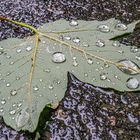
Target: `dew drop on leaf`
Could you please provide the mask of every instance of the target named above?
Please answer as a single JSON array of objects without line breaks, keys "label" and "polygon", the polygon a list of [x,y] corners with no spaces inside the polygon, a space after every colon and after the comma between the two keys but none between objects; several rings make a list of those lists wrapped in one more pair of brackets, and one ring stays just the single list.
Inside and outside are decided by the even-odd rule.
[{"label": "dew drop on leaf", "polygon": [[100,74],[100,79],[102,80],[106,80],[107,79],[107,75],[105,73],[101,73],[103,74]]},{"label": "dew drop on leaf", "polygon": [[61,52],[57,52],[53,53],[52,57],[52,61],[56,63],[62,63],[66,61],[66,59],[65,55]]},{"label": "dew drop on leaf", "polygon": [[17,94],[17,90],[13,89],[15,90],[11,90],[11,93],[10,91],[11,96],[15,96]]},{"label": "dew drop on leaf", "polygon": [[139,51],[138,47],[134,46],[133,45],[130,49],[131,52],[133,53],[137,53]]},{"label": "dew drop on leaf", "polygon": [[14,115],[16,112],[16,110],[12,110],[8,113],[11,115]]},{"label": "dew drop on leaf", "polygon": [[33,87],[34,91],[38,91],[39,89],[37,85]]},{"label": "dew drop on leaf", "polygon": [[7,82],[6,87],[10,87],[11,85],[12,84],[8,83]]},{"label": "dew drop on leaf", "polygon": [[15,119],[17,127],[20,128],[21,128],[27,123],[28,123],[30,117],[29,113],[25,110],[22,110],[16,117]]},{"label": "dew drop on leaf", "polygon": [[100,39],[100,40],[97,41],[96,44],[97,47],[104,47],[105,46],[105,42],[104,41]]},{"label": "dew drop on leaf", "polygon": [[21,49],[17,49],[16,51],[17,53],[21,53],[22,50]]},{"label": "dew drop on leaf", "polygon": [[80,44],[80,40],[77,36],[76,38],[73,38],[73,42],[78,44],[79,42]]},{"label": "dew drop on leaf", "polygon": [[118,68],[119,69],[123,72],[127,74],[133,75],[138,74],[140,73],[140,69],[138,65],[132,61],[125,59],[123,60],[121,60],[119,61],[117,66]]},{"label": "dew drop on leaf", "polygon": [[2,105],[6,104],[6,100],[4,99],[2,99],[1,102]]},{"label": "dew drop on leaf", "polygon": [[26,49],[27,53],[28,52],[32,50],[32,47],[28,46]]},{"label": "dew drop on leaf", "polygon": [[115,27],[116,29],[120,31],[124,31],[127,30],[127,26],[125,24],[121,23],[117,23]]},{"label": "dew drop on leaf", "polygon": [[114,41],[112,44],[113,47],[120,47],[120,45],[119,41]]},{"label": "dew drop on leaf", "polygon": [[140,83],[136,78],[131,77],[127,80],[126,85],[127,87],[131,89],[137,89],[138,88]]},{"label": "dew drop on leaf", "polygon": [[90,58],[88,58],[87,61],[88,64],[93,64],[93,60]]},{"label": "dew drop on leaf", "polygon": [[111,30],[110,29],[107,25],[102,24],[104,25],[99,25],[97,28],[98,30],[102,32],[107,33]]},{"label": "dew drop on leaf", "polygon": [[55,87],[53,85],[49,85],[49,89],[51,90]]},{"label": "dew drop on leaf", "polygon": [[71,20],[69,23],[70,26],[77,26],[78,24],[79,23],[75,20]]}]

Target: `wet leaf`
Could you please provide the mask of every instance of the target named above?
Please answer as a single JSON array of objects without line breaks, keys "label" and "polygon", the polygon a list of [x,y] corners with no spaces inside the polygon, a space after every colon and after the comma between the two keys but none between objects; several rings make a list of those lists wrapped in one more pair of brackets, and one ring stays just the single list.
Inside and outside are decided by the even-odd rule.
[{"label": "wet leaf", "polygon": [[[0,42],[0,47],[3,48],[0,58],[0,98],[4,100],[6,103],[1,102],[0,109],[0,115],[3,116],[6,123],[16,129],[18,124],[23,124],[21,129],[26,129],[30,131],[34,131],[37,125],[40,113],[46,104],[51,104],[51,106],[55,108],[63,97],[67,86],[67,81],[66,77],[68,71],[73,73],[82,80],[86,82],[91,83],[97,86],[108,87],[114,88],[121,91],[132,90],[126,85],[127,81],[131,76],[123,72],[118,69],[119,66],[124,67],[125,63],[120,65],[120,60],[126,59],[131,61],[139,67],[140,63],[135,57],[139,55],[130,51],[131,46],[119,45],[119,47],[114,47],[113,42],[109,39],[126,32],[132,32],[133,29],[136,23],[133,23],[127,26],[127,30],[123,31],[116,28],[117,21],[113,19],[101,22],[97,21],[77,21],[70,25],[69,21],[61,20],[46,24],[39,28],[39,45],[37,47],[35,35],[24,39],[10,38]],[[29,110],[29,122],[27,118],[24,124],[20,120],[15,118],[23,118],[18,116],[20,112],[23,112],[27,114],[26,109]],[[102,40],[99,44],[103,42],[104,43],[103,47],[98,47],[97,44],[98,40]],[[133,78],[140,80],[140,74],[133,75]],[[99,25],[105,25],[105,30],[101,31],[101,27],[99,30]],[[16,113],[9,113],[14,109]],[[140,86],[138,88],[134,90],[140,90]]]}]

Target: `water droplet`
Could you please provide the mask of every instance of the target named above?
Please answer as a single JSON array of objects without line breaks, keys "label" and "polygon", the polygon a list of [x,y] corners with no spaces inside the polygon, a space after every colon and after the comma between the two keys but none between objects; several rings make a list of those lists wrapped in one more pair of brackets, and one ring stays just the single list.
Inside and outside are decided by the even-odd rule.
[{"label": "water droplet", "polygon": [[9,59],[12,57],[9,55],[7,55],[6,58]]},{"label": "water droplet", "polygon": [[64,36],[64,39],[69,40],[71,40],[71,37],[69,36]]},{"label": "water droplet", "polygon": [[140,54],[139,54],[135,56],[136,60],[140,61]]},{"label": "water droplet", "polygon": [[127,87],[131,89],[137,89],[138,88],[140,83],[136,78],[131,77],[127,80],[126,85]]},{"label": "water droplet", "polygon": [[47,42],[44,40],[41,42],[44,44]]},{"label": "water droplet", "polygon": [[106,80],[107,79],[107,75],[105,73],[101,73],[103,74],[100,74],[100,79],[102,80]]},{"label": "water droplet", "polygon": [[77,26],[78,24],[78,22],[74,20],[71,20],[69,23],[70,26]]},{"label": "water droplet", "polygon": [[113,47],[120,47],[121,46],[119,41],[114,41],[112,44]]},{"label": "water droplet", "polygon": [[16,76],[16,80],[20,80],[20,77],[18,76]]},{"label": "water droplet", "polygon": [[1,102],[2,105],[6,104],[6,100],[4,99],[2,99]]},{"label": "water droplet", "polygon": [[13,89],[15,90],[11,90],[11,93],[10,91],[11,96],[15,96],[17,94],[17,90]]},{"label": "water droplet", "polygon": [[90,58],[88,58],[87,61],[88,64],[93,64],[93,60]]},{"label": "water droplet", "polygon": [[28,52],[32,50],[32,47],[28,46],[26,49],[27,52],[28,50]]},{"label": "water droplet", "polygon": [[42,71],[49,73],[52,71],[49,69],[45,69]]},{"label": "water droplet", "polygon": [[53,85],[49,85],[49,89],[51,90],[55,87]]},{"label": "water droplet", "polygon": [[62,63],[66,61],[66,59],[65,55],[61,52],[55,52],[53,55],[52,61],[56,63]]},{"label": "water droplet", "polygon": [[11,115],[14,115],[16,112],[16,110],[12,110],[8,113]]},{"label": "water droplet", "polygon": [[76,61],[76,57],[73,57],[73,61],[72,65],[75,67],[79,66],[78,65],[78,62]]},{"label": "water droplet", "polygon": [[127,26],[126,25],[122,23],[117,23],[119,24],[116,24],[115,28],[120,31],[124,31],[127,30]]},{"label": "water droplet", "polygon": [[4,53],[4,48],[2,47],[0,47],[0,55]]},{"label": "water droplet", "polygon": [[0,113],[3,113],[4,109],[3,111],[3,108],[0,108]]},{"label": "water droplet", "polygon": [[10,87],[11,85],[12,84],[8,83],[7,82],[6,87]]},{"label": "water droplet", "polygon": [[133,53],[137,53],[139,51],[138,47],[134,46],[133,45],[130,49],[131,52]]},{"label": "water droplet", "polygon": [[119,76],[115,75],[114,77],[119,80],[121,80],[121,78]]},{"label": "water droplet", "polygon": [[97,28],[98,30],[102,32],[107,33],[111,30],[110,29],[107,25],[99,25]]},{"label": "water droplet", "polygon": [[97,41],[96,44],[97,47],[105,47],[105,42],[104,41],[100,39],[100,40]]},{"label": "water droplet", "polygon": [[12,61],[8,64],[13,65],[15,63]]},{"label": "water droplet", "polygon": [[33,87],[34,91],[38,91],[39,89],[37,85]]},{"label": "water droplet", "polygon": [[132,75],[140,73],[140,69],[138,65],[132,61],[125,59],[124,60],[120,60],[118,63],[118,66],[117,67],[123,72],[127,74],[128,74]]},{"label": "water droplet", "polygon": [[88,74],[86,73],[83,74],[85,75],[83,76],[88,77]]},{"label": "water droplet", "polygon": [[90,45],[85,42],[83,42],[82,45],[84,47],[90,47],[88,46]]},{"label": "water droplet", "polygon": [[24,109],[25,110],[23,110],[17,115],[15,119],[17,127],[20,128],[21,128],[28,123],[30,116],[28,112]]},{"label": "water droplet", "polygon": [[73,42],[78,44],[79,42],[80,44],[80,40],[77,36],[76,38],[73,38]]},{"label": "water droplet", "polygon": [[16,51],[17,53],[21,53],[22,50],[21,49],[17,49]]}]

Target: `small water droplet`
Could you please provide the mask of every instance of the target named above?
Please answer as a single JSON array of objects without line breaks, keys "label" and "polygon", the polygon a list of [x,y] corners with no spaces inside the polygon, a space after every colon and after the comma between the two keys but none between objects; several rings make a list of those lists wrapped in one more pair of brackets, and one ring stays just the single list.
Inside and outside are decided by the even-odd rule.
[{"label": "small water droplet", "polygon": [[139,54],[135,56],[136,60],[140,61],[140,54]]},{"label": "small water droplet", "polygon": [[83,42],[82,45],[84,47],[90,47],[88,46],[90,45],[85,42]]},{"label": "small water droplet", "polygon": [[8,64],[13,65],[15,63],[12,61]]},{"label": "small water droplet", "polygon": [[121,80],[121,78],[119,76],[115,75],[114,77],[119,80]]},{"label": "small water droplet", "polygon": [[105,73],[101,73],[103,74],[100,74],[100,79],[102,80],[106,80],[107,79],[107,75]]},{"label": "small water droplet", "polygon": [[34,91],[38,91],[39,89],[37,85],[33,87]]},{"label": "small water droplet", "polygon": [[78,65],[78,61],[77,63],[76,59],[73,59],[73,61],[72,65],[75,67],[79,66]]},{"label": "small water droplet", "polygon": [[93,64],[93,60],[90,58],[88,58],[87,61],[88,64]]},{"label": "small water droplet", "polygon": [[118,63],[118,66],[117,67],[123,72],[131,75],[138,74],[140,71],[140,69],[138,65],[132,61],[125,59],[124,60],[120,60]]},{"label": "small water droplet", "polygon": [[139,51],[138,47],[134,46],[133,45],[130,49],[131,52],[133,53],[137,53]]},{"label": "small water droplet", "polygon": [[45,69],[42,71],[49,73],[52,71],[49,69]]},{"label": "small water droplet", "polygon": [[104,24],[102,25],[97,26],[97,29],[102,32],[107,33],[111,30],[110,29],[107,25]]},{"label": "small water droplet", "polygon": [[71,20],[69,23],[70,26],[77,26],[78,24],[79,23],[75,20]]},{"label": "small water droplet", "polygon": [[120,47],[121,46],[119,41],[113,41],[112,46],[115,47]]},{"label": "small water droplet", "polygon": [[53,85],[49,85],[49,89],[51,90],[55,87]]},{"label": "small water droplet", "polygon": [[40,82],[43,82],[43,79],[39,79]]},{"label": "small water droplet", "polygon": [[24,109],[25,110],[23,110],[17,115],[15,119],[17,127],[20,128],[21,128],[28,123],[28,122],[30,118],[30,116],[28,112]]},{"label": "small water droplet", "polygon": [[62,63],[66,61],[66,59],[65,55],[61,52],[55,52],[53,55],[52,61],[56,63]]},{"label": "small water droplet", "polygon": [[13,89],[15,90],[11,90],[10,92],[11,96],[15,96],[17,94],[17,90]]},{"label": "small water droplet", "polygon": [[126,25],[122,23],[117,23],[119,24],[116,24],[115,28],[120,31],[124,31],[127,30],[127,26]]},{"label": "small water droplet", "polygon": [[83,76],[88,77],[88,74],[86,73],[83,74],[85,75]]},{"label": "small water droplet", "polygon": [[7,82],[6,87],[10,87],[11,85],[12,84],[8,83]]},{"label": "small water droplet", "polygon": [[21,107],[22,105],[22,103],[20,103],[19,102],[18,107]]},{"label": "small water droplet", "polygon": [[4,53],[4,48],[2,47],[0,47],[0,55]]},{"label": "small water droplet", "polygon": [[64,39],[69,40],[71,40],[71,37],[69,36],[64,36]]},{"label": "small water droplet", "polygon": [[105,47],[105,42],[104,41],[100,39],[100,40],[97,41],[96,44],[97,47]]},{"label": "small water droplet", "polygon": [[6,58],[9,59],[12,57],[9,55],[7,55]]},{"label": "small water droplet", "polygon": [[11,115],[14,115],[16,112],[16,110],[12,110],[8,113]]},{"label": "small water droplet", "polygon": [[28,52],[32,50],[32,47],[28,46],[26,49],[27,53]]},{"label": "small water droplet", "polygon": [[73,42],[79,44],[80,43],[80,39],[77,37],[75,38],[73,38]]},{"label": "small water droplet", "polygon": [[21,53],[22,50],[21,49],[17,49],[16,51],[17,53]]},{"label": "small water droplet", "polygon": [[44,40],[41,42],[44,44],[47,42]]},{"label": "small water droplet", "polygon": [[140,81],[139,82],[136,78],[130,77],[126,82],[126,86],[131,89],[137,89],[139,87]]},{"label": "small water droplet", "polygon": [[2,105],[6,104],[6,100],[4,99],[2,99],[1,102]]},{"label": "small water droplet", "polygon": [[20,80],[20,77],[18,76],[16,76],[16,80]]}]

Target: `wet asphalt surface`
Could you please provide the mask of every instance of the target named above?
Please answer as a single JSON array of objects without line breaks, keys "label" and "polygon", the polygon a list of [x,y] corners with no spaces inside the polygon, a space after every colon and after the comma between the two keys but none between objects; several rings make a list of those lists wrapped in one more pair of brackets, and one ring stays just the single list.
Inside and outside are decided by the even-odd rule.
[{"label": "wet asphalt surface", "polygon": [[[51,116],[52,122],[47,123],[41,134],[41,140],[51,139],[55,140],[59,139],[66,140],[92,140],[96,139],[109,140],[115,139],[120,140],[132,140],[130,139],[139,140],[140,138],[140,104],[140,96],[138,94],[124,93],[123,95],[119,95],[117,91],[111,89],[111,90],[102,89],[80,81],[71,75],[69,75],[68,88],[65,95],[58,108]],[[23,1],[15,0],[0,0],[0,15],[7,17],[11,19],[27,23],[34,26],[34,27],[38,27],[44,23],[54,21],[63,18],[67,20],[75,19],[90,20],[105,20],[111,18],[116,18],[120,20],[124,23],[131,23],[132,21],[140,19],[140,0],[107,0],[62,0],[21,0]],[[18,37],[22,38],[29,35],[33,34],[30,30],[23,27],[19,27],[10,23],[3,21],[0,24],[0,40],[2,40],[11,37]],[[2,120],[0,126],[0,139],[5,140],[26,139],[27,137],[22,133],[18,133],[11,128],[6,126]],[[138,24],[137,27],[132,34],[127,37],[122,39],[121,41],[127,44],[135,45],[140,46],[140,24]]]}]

